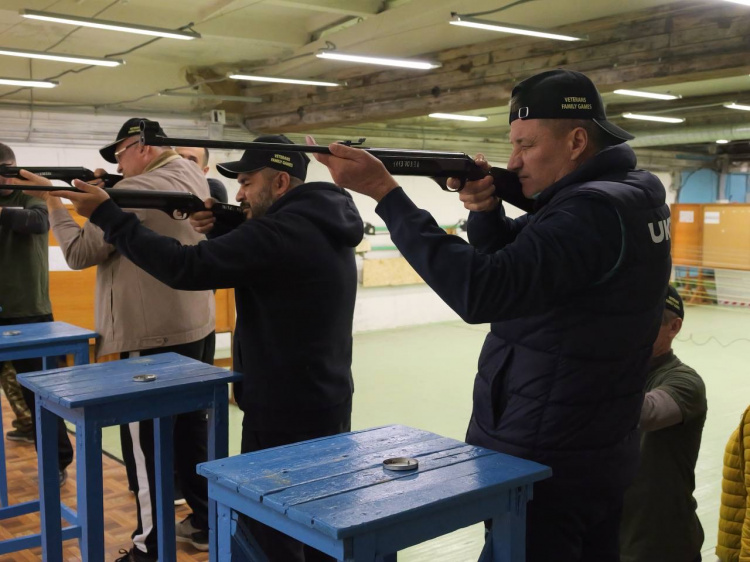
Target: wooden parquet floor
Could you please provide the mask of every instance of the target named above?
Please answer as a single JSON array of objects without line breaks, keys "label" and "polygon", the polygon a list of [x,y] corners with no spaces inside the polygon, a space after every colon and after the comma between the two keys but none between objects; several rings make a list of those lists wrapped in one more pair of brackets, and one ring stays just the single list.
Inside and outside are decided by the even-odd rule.
[{"label": "wooden parquet floor", "polygon": [[[105,528],[106,561],[110,562],[119,557],[118,551],[122,548],[129,548],[132,544],[130,536],[136,525],[135,501],[128,489],[124,465],[104,454],[103,459],[103,476],[104,484],[103,497]],[[9,498],[10,505],[38,498],[38,484],[36,455],[33,445],[11,441],[5,440]],[[38,532],[40,523],[37,513],[0,521],[0,540]],[[61,489],[61,498],[67,506],[76,509],[75,461],[68,469],[68,480]],[[0,556],[0,562],[35,562],[42,559],[40,547]],[[190,546],[178,543],[178,562],[206,562],[209,554],[198,552]],[[76,562],[81,560],[77,540],[68,540],[63,543],[63,557],[66,562]],[[2,395],[2,410],[4,431],[11,429],[12,411]],[[176,520],[180,520],[190,513],[186,506],[176,507]],[[74,436],[70,435],[75,447]]]}]

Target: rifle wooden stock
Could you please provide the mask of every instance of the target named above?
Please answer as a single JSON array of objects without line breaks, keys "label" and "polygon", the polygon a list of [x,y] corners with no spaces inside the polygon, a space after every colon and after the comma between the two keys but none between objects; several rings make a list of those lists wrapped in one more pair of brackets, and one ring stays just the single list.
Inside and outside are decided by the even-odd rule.
[{"label": "rifle wooden stock", "polygon": [[84,167],[49,167],[45,166],[37,167],[28,167],[10,166],[3,164],[0,167],[0,176],[24,179],[19,173],[22,169],[50,180],[60,180],[72,185],[72,180],[77,179],[88,182],[98,179],[103,180],[105,187],[111,187],[123,179],[123,176],[115,174],[106,174],[102,176],[95,176],[94,172]]},{"label": "rifle wooden stock", "polygon": [[[106,192],[109,196],[118,206],[128,209],[153,209],[160,210],[176,220],[183,220],[188,218],[191,213],[207,210],[202,200],[194,194],[185,192],[132,190],[126,189],[113,189]],[[239,206],[215,202],[210,209],[218,220],[231,228],[243,223],[246,217]],[[5,185],[1,188],[16,191],[43,192],[64,191],[83,193],[81,189],[50,186],[35,186]]]}]

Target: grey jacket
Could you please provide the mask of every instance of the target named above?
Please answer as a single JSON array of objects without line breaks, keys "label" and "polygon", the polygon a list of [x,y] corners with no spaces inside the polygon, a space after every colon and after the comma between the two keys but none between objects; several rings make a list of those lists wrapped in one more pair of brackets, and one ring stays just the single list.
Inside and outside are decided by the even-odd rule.
[{"label": "grey jacket", "polygon": [[[200,340],[215,329],[215,305],[212,291],[181,291],[172,289],[146,273],[116,251],[114,246],[106,243],[101,229],[88,221],[81,228],[66,210],[57,209],[50,212],[50,221],[53,232],[61,247],[69,267],[78,270],[96,265],[95,327],[100,336],[96,349],[97,357],[108,354],[177,345]],[[121,180],[114,189],[134,189],[168,191],[189,191],[204,200],[210,196],[205,178],[195,165],[171,151],[166,151],[153,162],[143,174]],[[135,212],[145,226],[159,233],[176,239],[183,244],[194,245],[206,238],[193,230],[187,221],[175,221],[160,210],[136,210]]]}]

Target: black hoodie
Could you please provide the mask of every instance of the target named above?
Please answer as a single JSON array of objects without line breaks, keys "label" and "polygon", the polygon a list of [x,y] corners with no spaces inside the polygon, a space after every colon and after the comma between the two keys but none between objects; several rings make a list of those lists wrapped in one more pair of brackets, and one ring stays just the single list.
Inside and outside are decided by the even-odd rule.
[{"label": "black hoodie", "polygon": [[234,349],[235,370],[245,374],[238,402],[245,413],[245,427],[252,430],[273,431],[313,430],[331,425],[350,416],[353,385],[351,372],[352,324],[357,282],[354,249],[363,237],[363,222],[349,194],[330,183],[314,182],[293,189],[274,203],[263,217],[247,221],[229,233],[193,246],[183,246],[173,239],[159,235],[142,226],[135,215],[122,211],[110,200],[98,206],[90,221],[103,229],[106,240],[137,265],[170,287],[183,290],[235,288],[237,315]]}]

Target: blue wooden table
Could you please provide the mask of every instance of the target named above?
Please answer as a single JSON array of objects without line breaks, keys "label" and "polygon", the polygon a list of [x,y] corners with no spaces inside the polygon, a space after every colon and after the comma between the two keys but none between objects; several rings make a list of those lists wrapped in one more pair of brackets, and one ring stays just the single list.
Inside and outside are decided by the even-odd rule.
[{"label": "blue wooden table", "polygon": [[[218,551],[211,553],[211,560],[262,560],[251,537],[243,537],[237,522],[237,513],[242,513],[291,536],[340,560],[353,561],[396,561],[396,551],[487,519],[493,519],[492,532],[483,552],[483,559],[498,562],[520,562],[525,560],[525,528],[526,502],[531,499],[533,483],[552,475],[548,467],[405,426],[387,426],[298,443],[201,464],[197,471],[209,480],[209,497],[217,501],[218,519]],[[393,457],[410,457],[418,460],[420,466],[414,471],[391,471],[383,469],[383,460]]]},{"label": "blue wooden table", "polygon": [[[62,355],[73,355],[75,365],[87,364],[89,360],[89,339],[97,337],[95,332],[62,322],[45,322],[28,324],[0,326],[0,362],[21,359],[42,358],[44,370],[56,365],[55,360]],[[38,500],[8,506],[6,465],[2,416],[0,411],[0,507],[0,520],[38,511],[40,504]],[[41,535],[37,533],[0,542],[0,555],[42,545]],[[61,509],[66,520],[73,524],[63,530],[64,539],[80,537],[80,530],[75,524],[75,513],[63,505]]]},{"label": "blue wooden table", "polygon": [[[124,424],[154,418],[159,561],[168,562],[176,560],[174,509],[173,505],[172,416],[207,408],[209,429],[208,455],[211,460],[226,457],[228,453],[228,383],[240,380],[242,375],[172,353],[165,353],[132,359],[19,375],[17,380],[36,394],[40,468],[42,525],[44,561],[62,562],[59,489],[57,482],[57,459],[56,416],[62,417],[76,425],[77,485],[78,522],[82,529],[81,550],[83,562],[100,562],[104,560],[104,529],[102,495],[102,464],[101,427]],[[216,502],[209,502],[209,521],[216,518]],[[133,379],[142,375],[156,375],[151,382],[139,382]]]}]

